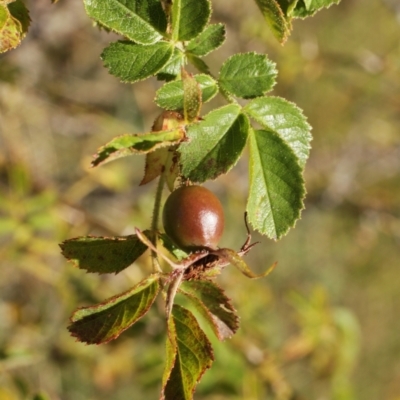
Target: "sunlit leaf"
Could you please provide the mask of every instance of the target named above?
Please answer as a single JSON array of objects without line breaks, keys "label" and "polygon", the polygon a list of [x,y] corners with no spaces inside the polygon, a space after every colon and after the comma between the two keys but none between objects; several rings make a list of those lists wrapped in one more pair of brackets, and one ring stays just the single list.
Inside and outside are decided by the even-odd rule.
[{"label": "sunlit leaf", "polygon": [[219,78],[219,84],[225,91],[238,97],[247,98],[253,98],[264,94],[272,89],[276,82],[277,71],[274,63],[268,59],[266,55],[253,53],[246,53],[244,54],[236,54],[232,56],[225,62],[221,68]]},{"label": "sunlit leaf", "polygon": [[181,143],[178,150],[181,155],[181,172],[184,177],[189,179],[194,182],[204,182],[208,180],[217,178],[218,176],[227,172],[235,165],[243,150],[247,139],[249,127],[249,122],[246,116],[240,113],[241,109],[238,105],[231,104],[212,111],[204,117],[201,122],[192,124],[187,127],[187,141]]},{"label": "sunlit leaf", "polygon": [[279,41],[281,44],[285,43],[290,33],[291,27],[290,21],[286,18],[277,0],[255,0],[255,1],[262,13],[266,21],[269,25],[274,35]]},{"label": "sunlit leaf", "polygon": [[2,53],[15,48],[19,45],[26,34],[30,23],[29,13],[27,8],[21,0],[16,0],[8,4],[0,2],[0,53]]},{"label": "sunlit leaf", "polygon": [[173,191],[175,182],[178,177],[180,172],[179,163],[179,155],[176,150],[175,146],[172,146],[168,148],[162,148],[155,151],[147,154],[146,156],[144,177],[140,183],[140,185],[146,184],[153,180],[159,176],[163,173],[164,174],[164,178],[170,191]]},{"label": "sunlit leaf", "polygon": [[282,98],[281,97],[263,97],[257,98],[248,103],[244,109],[245,112],[267,129],[275,131],[291,148],[298,158],[301,165],[303,168],[309,155],[311,138],[311,127],[308,123],[301,109],[294,104]]},{"label": "sunlit leaf", "polygon": [[[171,146],[166,148],[162,148],[146,154],[145,171],[144,176],[140,184],[143,185],[148,183],[159,176],[163,173],[168,186],[172,191],[175,180],[179,174],[178,155],[176,152],[176,146]],[[155,120],[151,132],[164,131],[184,126],[184,121],[181,113],[170,111],[163,111]]]},{"label": "sunlit leaf", "polygon": [[172,6],[171,12],[172,20],[172,39],[178,41],[187,41],[199,35],[204,29],[209,20],[211,13],[211,4],[209,0],[174,0]]},{"label": "sunlit leaf", "polygon": [[253,227],[261,233],[267,235],[271,238],[278,239],[292,227],[300,216],[300,212],[303,207],[303,199],[305,195],[305,191],[301,168],[298,159],[292,150],[276,132],[265,130],[252,130],[250,134],[250,181],[249,196],[247,206],[248,218]]},{"label": "sunlit leaf", "polygon": [[[182,110],[183,108],[184,93],[182,80],[176,80],[176,81],[165,83],[157,92],[155,101],[159,107],[169,110]],[[204,74],[194,75],[194,78],[199,85],[201,91],[203,103],[212,99],[218,92],[218,86],[216,81],[208,75]]]},{"label": "sunlit leaf", "polygon": [[186,47],[186,51],[191,53],[197,56],[204,56],[215,50],[221,46],[224,42],[226,38],[225,24],[210,24],[200,35],[190,41]]},{"label": "sunlit leaf", "polygon": [[86,236],[65,240],[60,246],[62,250],[62,254],[76,266],[89,272],[104,273],[118,273],[129,266],[139,257],[144,253],[147,248],[135,235],[121,237],[106,237]]},{"label": "sunlit leaf", "polygon": [[254,279],[265,277],[271,273],[275,267],[276,263],[272,264],[266,271],[260,274],[254,274],[250,269],[245,262],[234,250],[226,248],[218,249],[219,256],[240,270],[245,276],[249,278]]},{"label": "sunlit leaf", "polygon": [[102,25],[122,35],[139,44],[154,44],[162,38],[162,32],[165,32],[167,24],[166,17],[159,0],[84,0],[84,2],[87,14]]},{"label": "sunlit leaf", "polygon": [[189,253],[187,253],[178,247],[176,245],[165,233],[160,233],[159,238],[164,248],[169,252],[179,261],[187,257]]},{"label": "sunlit leaf", "polygon": [[129,42],[120,41],[120,42],[111,43],[103,52],[101,56],[105,65],[111,74],[121,79],[120,81],[132,83],[145,79],[158,73],[169,61],[173,53],[173,47],[170,43],[164,42],[159,42],[151,45],[145,46]]},{"label": "sunlit leaf", "polygon": [[323,8],[328,8],[335,4],[339,4],[341,0],[299,0],[296,6],[292,12],[293,17],[300,18],[305,18],[314,15],[315,13]]},{"label": "sunlit leaf", "polygon": [[224,340],[234,335],[239,326],[239,319],[230,299],[226,295],[222,289],[214,282],[207,280],[194,280],[184,282],[180,287],[179,291],[187,296],[193,303],[212,328],[219,340]]},{"label": "sunlit leaf", "polygon": [[117,296],[110,298],[102,303],[94,306],[86,307],[77,310],[71,317],[71,324],[68,328],[72,336],[76,337],[79,341],[91,344],[96,344],[105,343],[116,338],[144,315],[145,315],[153,303],[158,293],[160,287],[158,275],[151,275],[134,287],[126,292]]},{"label": "sunlit leaf", "polygon": [[195,121],[198,117],[200,113],[202,103],[201,101],[202,93],[199,85],[196,80],[192,75],[187,73],[186,71],[182,70],[183,96],[183,112],[185,121],[188,123]]},{"label": "sunlit leaf", "polygon": [[281,9],[285,17],[287,22],[290,23],[291,19],[292,13],[297,4],[299,0],[276,0],[276,1]]},{"label": "sunlit leaf", "polygon": [[192,400],[195,389],[197,384],[206,370],[210,367],[214,359],[212,348],[210,343],[192,313],[188,310],[178,305],[174,305],[168,323],[167,353],[166,362],[166,366],[163,377],[163,386],[161,398],[165,400]]},{"label": "sunlit leaf", "polygon": [[116,137],[108,143],[99,149],[92,162],[92,166],[97,166],[116,159],[136,154],[145,154],[159,148],[173,145],[179,143],[184,138],[185,134],[183,127],[171,130],[144,134],[128,134]]}]

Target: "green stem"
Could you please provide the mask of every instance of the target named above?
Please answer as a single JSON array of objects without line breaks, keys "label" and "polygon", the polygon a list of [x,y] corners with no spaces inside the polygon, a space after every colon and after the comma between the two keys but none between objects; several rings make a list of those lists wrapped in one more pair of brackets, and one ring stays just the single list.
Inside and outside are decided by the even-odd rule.
[{"label": "green stem", "polygon": [[[155,199],[152,218],[151,231],[151,236],[152,234],[151,240],[154,246],[157,247],[157,235],[159,218],[161,205],[161,201],[165,180],[165,174],[166,173],[162,172],[159,179],[156,191]],[[162,272],[162,271],[158,262],[157,252],[151,250],[153,270],[155,272]]]}]

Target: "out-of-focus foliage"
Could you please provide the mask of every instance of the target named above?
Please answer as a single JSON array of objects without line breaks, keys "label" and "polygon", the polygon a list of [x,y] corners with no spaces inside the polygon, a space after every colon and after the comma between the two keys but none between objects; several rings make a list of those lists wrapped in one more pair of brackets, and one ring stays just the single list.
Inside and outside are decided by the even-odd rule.
[{"label": "out-of-focus foliage", "polygon": [[[231,267],[219,278],[241,317],[239,332],[224,344],[214,340],[215,362],[199,386],[195,398],[209,400],[236,399],[269,399],[396,400],[400,392],[400,319],[398,266],[400,235],[400,102],[400,11],[395,0],[347,0],[304,21],[296,21],[292,35],[283,49],[270,34],[255,4],[238,0],[214,0],[215,18],[227,23],[227,42],[207,59],[210,65],[220,65],[234,52],[266,52],[280,70],[274,93],[300,105],[312,126],[314,138],[305,177],[308,194],[301,222],[280,243],[262,239],[245,260],[255,270],[264,271],[272,259],[279,264],[268,280],[248,281]],[[148,131],[158,111],[152,100],[161,84],[154,79],[133,85],[121,84],[101,65],[100,53],[116,37],[92,27],[81,2],[65,1],[51,6],[47,0],[27,1],[32,20],[29,34],[19,48],[0,57],[0,399],[102,400],[157,398],[164,360],[165,322],[155,309],[112,343],[99,346],[85,346],[74,341],[66,329],[71,312],[78,306],[95,304],[132,286],[150,273],[148,254],[116,276],[88,275],[63,260],[56,243],[81,235],[125,236],[149,225],[154,184],[138,187],[143,175],[144,160],[132,157],[89,170],[90,156],[101,145],[119,134]],[[246,236],[243,220],[247,188],[247,166],[244,161],[210,186],[223,201],[228,225],[221,246],[239,248]],[[209,103],[213,106],[225,104],[217,97]]]}]

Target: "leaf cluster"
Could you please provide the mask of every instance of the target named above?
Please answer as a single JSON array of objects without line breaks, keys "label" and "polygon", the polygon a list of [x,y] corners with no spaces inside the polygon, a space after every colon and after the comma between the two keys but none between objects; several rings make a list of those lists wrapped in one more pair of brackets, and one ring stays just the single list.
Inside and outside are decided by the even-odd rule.
[{"label": "leaf cluster", "polygon": [[[130,155],[145,155],[146,161],[142,185],[160,177],[151,229],[124,237],[79,237],[61,243],[62,253],[78,267],[88,272],[105,273],[119,273],[133,263],[150,247],[154,260],[154,273],[132,288],[99,304],[79,309],[72,315],[69,330],[77,339],[89,344],[105,343],[116,338],[146,314],[160,293],[164,296],[167,321],[166,367],[164,371],[161,399],[191,399],[196,386],[204,373],[211,365],[214,357],[210,342],[191,311],[175,302],[176,295],[184,297],[203,318],[220,341],[230,337],[239,329],[238,316],[230,300],[213,279],[229,264],[235,265],[247,278],[259,278],[269,274],[274,266],[261,275],[254,275],[241,257],[251,249],[250,236],[239,252],[229,249],[204,249],[189,255],[176,247],[167,236],[157,230],[161,193],[165,183],[171,192],[184,182],[201,184],[227,173],[236,165],[247,145],[249,149],[249,191],[246,214],[251,225],[262,234],[278,240],[292,227],[300,216],[305,194],[303,170],[310,151],[311,128],[301,110],[293,103],[270,94],[276,82],[277,67],[266,55],[253,52],[232,55],[221,66],[216,77],[202,58],[219,47],[225,42],[226,30],[223,24],[211,22],[211,0],[176,0],[172,2],[155,0],[84,0],[87,14],[101,27],[121,35],[122,39],[109,45],[101,55],[105,67],[122,82],[133,83],[152,77],[164,82],[155,95],[155,103],[163,110],[148,132],[126,134],[115,138],[98,150],[92,161],[93,167]],[[256,1],[282,43],[287,36],[291,18],[309,15],[328,3],[308,1],[293,1],[286,5],[282,0]],[[228,104],[201,115],[202,105],[217,95],[224,97]],[[165,273],[157,261],[162,257],[172,268]],[[199,73],[190,74],[186,69],[187,64],[192,64]],[[159,251],[158,246],[164,246],[164,252]]]},{"label": "leaf cluster", "polygon": [[[251,278],[256,278],[268,275],[274,266],[261,275],[254,275],[237,253],[230,249],[220,249],[212,253],[202,252],[186,256],[182,253],[183,258],[179,264],[169,261],[174,271],[167,273],[158,272],[149,276],[127,291],[107,299],[99,304],[78,309],[73,313],[68,331],[80,341],[89,344],[99,344],[106,343],[116,338],[140,319],[147,313],[161,291],[166,300],[168,337],[166,347],[167,355],[161,397],[167,399],[191,399],[196,386],[204,372],[210,367],[214,359],[213,352],[210,342],[193,313],[188,309],[174,303],[176,293],[182,294],[204,319],[219,340],[230,338],[239,329],[239,319],[235,309],[221,287],[216,284],[212,278],[219,274],[227,263],[233,264],[245,275]],[[148,247],[156,249],[147,237],[151,233],[137,230],[137,234],[124,237],[98,237],[88,236],[67,240],[61,244],[62,254],[80,269],[101,274],[108,273],[118,273],[137,260]],[[163,234],[162,243],[171,256],[179,254],[167,236]],[[198,261],[207,259],[206,263],[199,264]],[[246,253],[251,246],[241,252]]]},{"label": "leaf cluster", "polygon": [[[237,163],[248,143],[250,150],[249,166],[250,182],[247,210],[250,224],[261,233],[277,240],[288,231],[299,217],[305,193],[302,172],[309,153],[311,137],[310,128],[301,110],[293,104],[282,98],[267,95],[275,85],[277,72],[275,64],[265,55],[252,52],[233,55],[224,62],[217,77],[212,76],[202,57],[218,48],[225,41],[225,25],[209,23],[212,7],[208,0],[197,1],[185,0],[174,1],[169,13],[165,12],[160,2],[154,0],[144,2],[113,0],[110,8],[101,0],[85,0],[87,13],[100,24],[123,35],[127,39],[110,44],[102,54],[102,59],[109,72],[124,82],[132,83],[154,76],[167,82],[156,92],[155,103],[165,110],[149,132],[138,134],[127,134],[116,138],[99,149],[91,165],[97,166],[118,158],[134,154],[146,154],[146,168],[142,184],[148,183],[163,173],[171,191],[179,181],[202,183],[226,173]],[[201,104],[208,101],[219,93],[230,103],[201,117]],[[193,64],[201,73],[193,75],[186,73],[185,66],[189,63]],[[238,103],[239,98],[248,102],[243,105]],[[258,128],[253,128],[252,121],[257,124]]]}]

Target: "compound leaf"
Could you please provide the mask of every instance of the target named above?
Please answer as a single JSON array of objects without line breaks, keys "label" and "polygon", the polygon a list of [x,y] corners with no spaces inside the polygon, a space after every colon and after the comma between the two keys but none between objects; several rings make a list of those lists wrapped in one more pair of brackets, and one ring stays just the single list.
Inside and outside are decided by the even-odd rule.
[{"label": "compound leaf", "polygon": [[179,127],[171,130],[141,134],[128,134],[116,137],[108,143],[99,149],[92,162],[93,167],[97,166],[116,159],[136,154],[146,154],[159,148],[174,145],[180,142],[184,138],[185,134],[183,127]]},{"label": "compound leaf", "polygon": [[305,195],[305,191],[301,167],[297,158],[293,151],[277,133],[267,130],[252,130],[250,134],[250,181],[249,196],[247,204],[247,209],[249,221],[256,230],[274,239],[278,239],[292,227],[300,216],[300,212],[303,207],[303,199]]},{"label": "compound leaf", "polygon": [[89,16],[102,25],[124,36],[137,43],[145,45],[153,44],[159,41],[162,37],[161,33],[165,32],[167,24],[166,17],[159,0],[84,0],[86,11]]},{"label": "compound leaf", "polygon": [[179,291],[186,296],[192,301],[196,308],[210,325],[219,340],[224,340],[233,336],[239,327],[239,318],[231,302],[222,289],[214,282],[207,280],[194,280],[184,282],[180,287]]},{"label": "compound leaf", "polygon": [[120,41],[111,44],[104,50],[101,56],[106,66],[111,74],[121,79],[120,81],[132,83],[145,79],[158,73],[168,62],[172,56],[173,52],[173,48],[171,44],[166,42],[160,42],[146,46],[124,41]]},{"label": "compound leaf", "polygon": [[237,105],[231,104],[212,111],[200,122],[192,124],[187,127],[187,141],[181,143],[178,149],[181,155],[181,174],[193,182],[204,182],[207,180],[214,179],[231,169],[240,157],[246,143],[249,129],[249,122],[247,117],[241,113],[241,108]]},{"label": "compound leaf", "polygon": [[62,250],[62,254],[76,266],[81,269],[101,274],[106,273],[118,273],[129,266],[146,251],[147,247],[138,239],[136,235],[121,237],[103,237],[87,236],[69,239],[60,244]]},{"label": "compound leaf", "polygon": [[145,279],[131,289],[122,294],[110,298],[98,305],[81,308],[76,311],[71,318],[71,324],[68,328],[72,336],[76,337],[80,341],[89,344],[97,344],[106,343],[116,338],[123,332],[145,315],[153,303],[159,291],[160,286],[159,281],[159,276],[154,274]]},{"label": "compound leaf", "polygon": [[174,0],[172,6],[171,12],[172,20],[172,39],[176,41],[188,41],[199,35],[204,29],[208,22],[211,14],[211,4],[209,0]]},{"label": "compound leaf", "polygon": [[161,398],[165,400],[192,400],[196,386],[204,373],[212,364],[214,357],[211,345],[205,334],[201,329],[196,319],[190,311],[178,305],[174,305],[168,323],[167,353],[166,362],[166,366],[163,377],[163,386]]},{"label": "compound leaf", "polygon": [[260,97],[251,101],[245,106],[244,111],[255,120],[267,129],[275,131],[291,148],[298,158],[301,166],[304,167],[306,161],[309,155],[311,136],[311,127],[308,123],[301,109],[294,104],[280,97]]},{"label": "compound leaf", "polygon": [[219,78],[219,83],[222,88],[229,93],[241,98],[253,98],[264,94],[272,89],[276,82],[277,71],[274,63],[268,59],[266,55],[253,53],[246,53],[244,54],[237,54],[232,56],[225,62],[221,68]]},{"label": "compound leaf", "polygon": [[226,32],[224,24],[210,24],[200,35],[190,41],[186,47],[186,51],[196,56],[204,56],[215,50],[221,46],[224,42],[226,38]]},{"label": "compound leaf", "polygon": [[[183,84],[182,80],[176,80],[176,81],[165,83],[157,92],[155,101],[159,107],[169,110],[183,110],[184,95]],[[204,74],[193,75],[200,88],[202,96],[202,103],[209,101],[218,93],[218,86],[216,81],[208,75]]]}]

